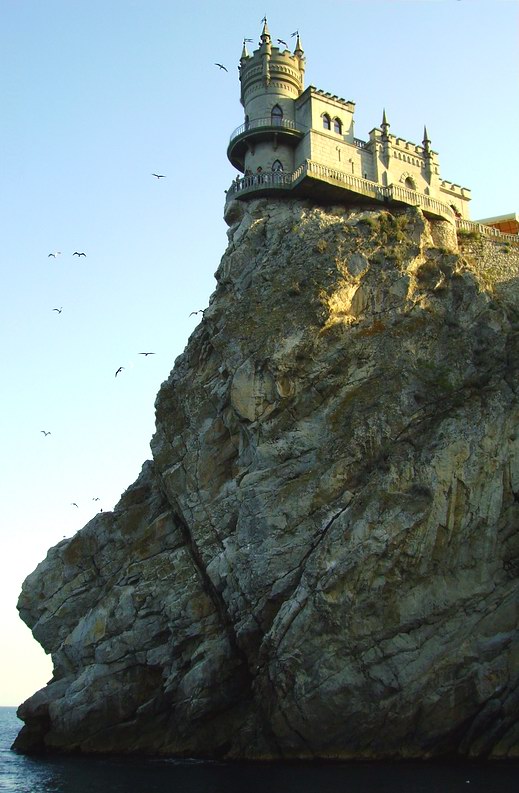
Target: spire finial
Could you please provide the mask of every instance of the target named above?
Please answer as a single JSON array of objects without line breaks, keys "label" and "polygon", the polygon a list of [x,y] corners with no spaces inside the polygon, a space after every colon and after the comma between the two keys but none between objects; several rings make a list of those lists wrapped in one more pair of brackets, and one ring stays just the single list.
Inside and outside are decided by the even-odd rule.
[{"label": "spire finial", "polygon": [[268,27],[266,14],[262,19],[261,21],[263,22],[263,27],[261,35],[261,42],[264,43],[267,41],[271,42],[270,41],[271,37]]},{"label": "spire finial", "polygon": [[296,46],[295,44],[294,54],[299,55],[303,55],[303,50],[299,33],[298,29],[291,34],[291,37],[296,37]]},{"label": "spire finial", "polygon": [[430,154],[431,150],[430,145],[431,142],[428,136],[427,129],[425,125],[424,126],[424,131],[423,135],[424,135],[422,143],[424,150],[426,154]]},{"label": "spire finial", "polygon": [[390,124],[388,123],[386,114],[385,107],[383,110],[383,114],[381,127],[384,131],[385,128],[386,130],[389,128]]},{"label": "spire finial", "polygon": [[242,60],[246,59],[250,57],[250,55],[247,48],[247,42],[251,42],[253,40],[249,38],[244,38],[243,41],[243,46],[242,50],[241,59]]}]

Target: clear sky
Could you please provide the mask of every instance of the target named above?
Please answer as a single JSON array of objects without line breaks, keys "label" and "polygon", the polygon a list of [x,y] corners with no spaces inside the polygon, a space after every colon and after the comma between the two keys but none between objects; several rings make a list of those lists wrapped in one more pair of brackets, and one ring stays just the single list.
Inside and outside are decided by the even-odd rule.
[{"label": "clear sky", "polygon": [[[17,704],[49,680],[51,664],[18,617],[15,606],[21,584],[51,546],[80,529],[99,509],[110,510],[146,461],[154,425],[154,398],[199,319],[189,313],[204,308],[215,285],[213,276],[225,248],[224,192],[236,174],[225,157],[229,134],[243,121],[237,67],[244,36],[259,40],[262,14],[267,14],[272,37],[286,39],[298,28],[307,59],[306,83],[356,102],[356,136],[365,140],[386,109],[392,133],[420,144],[424,122],[439,158],[442,177],[472,189],[472,219],[517,211],[519,105],[517,87],[518,2],[511,0],[288,0],[257,5],[229,0],[185,3],[159,0],[0,0],[1,30],[0,216],[2,225],[1,389],[2,489],[0,604],[0,705]],[[227,74],[213,64],[218,61],[228,66]]]}]

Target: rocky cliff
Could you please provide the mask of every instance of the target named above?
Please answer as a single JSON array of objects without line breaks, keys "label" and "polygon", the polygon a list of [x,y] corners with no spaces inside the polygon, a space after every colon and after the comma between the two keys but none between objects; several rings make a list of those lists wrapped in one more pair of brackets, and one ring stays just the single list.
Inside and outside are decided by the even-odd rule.
[{"label": "rocky cliff", "polygon": [[101,513],[74,537],[58,544],[24,583],[18,610],[56,665],[52,682],[19,708],[26,725],[14,745],[21,751],[137,752],[231,758],[338,758],[431,757],[446,753],[468,756],[517,757],[519,753],[519,655],[517,602],[519,563],[519,290],[519,261],[495,243],[487,266],[460,251],[451,225],[425,220],[419,210],[320,208],[307,202],[263,199],[229,206],[229,245],[216,274],[217,286],[204,317],[157,396],[152,456],[112,513]]}]

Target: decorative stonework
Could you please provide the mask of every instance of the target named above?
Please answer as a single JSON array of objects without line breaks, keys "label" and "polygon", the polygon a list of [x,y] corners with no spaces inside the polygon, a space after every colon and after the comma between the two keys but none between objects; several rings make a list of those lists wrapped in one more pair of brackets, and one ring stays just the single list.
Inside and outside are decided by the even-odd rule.
[{"label": "decorative stonework", "polygon": [[[425,129],[422,146],[389,132],[390,125],[384,111],[382,125],[371,130],[367,142],[354,136],[354,118],[355,103],[313,86],[304,89],[305,60],[299,36],[293,53],[274,47],[265,23],[259,46],[250,56],[244,49],[240,63],[241,99],[246,115],[251,123],[251,145],[248,150],[237,150],[231,139],[228,150],[229,160],[243,173],[268,168],[281,143],[287,147],[283,165],[285,172],[294,172],[306,162],[320,164],[328,168],[336,168],[338,163],[346,169],[345,174],[358,174],[385,189],[392,185],[413,186],[411,190],[445,205],[442,217],[469,217],[470,190],[442,179],[439,173],[438,154],[432,150]],[[278,103],[282,109],[283,119],[289,119],[303,134],[301,138],[272,132],[269,149],[268,139],[263,136],[261,152],[256,148],[257,132],[252,129],[255,120],[269,117],[272,109]],[[331,129],[323,129],[323,117],[329,117]],[[351,201],[356,191],[349,191],[343,195],[346,201]],[[341,124],[340,130],[332,129],[336,118]],[[250,192],[241,191],[239,197],[245,197]]]}]

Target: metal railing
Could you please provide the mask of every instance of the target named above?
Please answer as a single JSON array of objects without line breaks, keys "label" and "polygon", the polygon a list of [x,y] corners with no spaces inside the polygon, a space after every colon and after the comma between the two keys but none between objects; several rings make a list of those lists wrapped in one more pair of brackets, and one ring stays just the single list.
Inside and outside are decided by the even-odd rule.
[{"label": "metal railing", "polygon": [[247,121],[238,127],[231,133],[230,142],[244,133],[252,130],[269,127],[272,128],[277,128],[294,131],[300,131],[296,125],[292,120],[281,118],[280,119],[269,117],[267,118],[261,118]]}]

